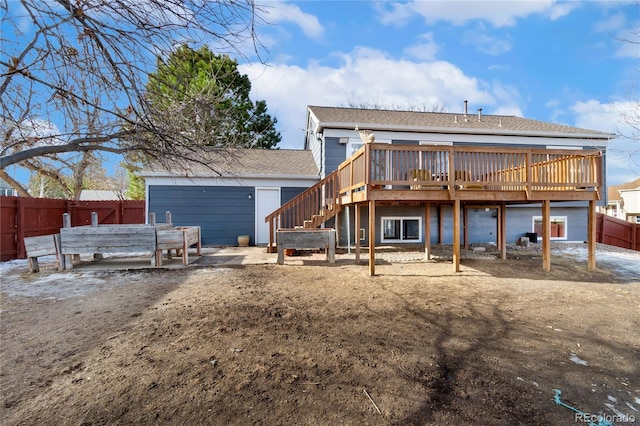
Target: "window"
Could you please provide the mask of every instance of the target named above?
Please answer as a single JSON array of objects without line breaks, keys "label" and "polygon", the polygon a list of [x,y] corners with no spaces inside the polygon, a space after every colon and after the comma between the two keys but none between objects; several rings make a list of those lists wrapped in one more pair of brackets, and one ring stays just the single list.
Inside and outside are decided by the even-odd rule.
[{"label": "window", "polygon": [[[550,219],[551,228],[550,239],[553,240],[567,240],[567,216],[552,216]],[[537,233],[539,238],[543,237],[542,236],[542,216],[533,217],[533,232]]]},{"label": "window", "polygon": [[350,138],[346,148],[346,156],[347,160],[349,158],[363,146],[363,142],[359,139],[352,139]]},{"label": "window", "polygon": [[384,242],[419,242],[422,237],[422,217],[381,217],[382,236],[381,241]]}]

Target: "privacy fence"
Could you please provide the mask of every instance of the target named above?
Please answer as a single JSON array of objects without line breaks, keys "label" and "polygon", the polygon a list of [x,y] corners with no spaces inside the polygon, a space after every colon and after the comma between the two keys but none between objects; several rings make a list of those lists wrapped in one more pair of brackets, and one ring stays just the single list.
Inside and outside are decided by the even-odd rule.
[{"label": "privacy fence", "polygon": [[598,212],[596,222],[597,242],[624,248],[640,251],[640,224],[630,222],[615,218]]},{"label": "privacy fence", "polygon": [[58,233],[63,226],[63,213],[69,213],[72,226],[91,225],[91,212],[97,212],[99,224],[140,224],[145,223],[145,201],[73,201],[57,199],[29,198],[22,197],[0,196],[0,260],[4,261],[26,257],[23,241],[25,237],[31,237]]}]

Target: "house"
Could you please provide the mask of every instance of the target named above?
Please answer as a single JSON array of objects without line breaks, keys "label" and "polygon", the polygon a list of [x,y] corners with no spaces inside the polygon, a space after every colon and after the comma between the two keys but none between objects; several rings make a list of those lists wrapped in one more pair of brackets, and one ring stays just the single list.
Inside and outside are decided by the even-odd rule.
[{"label": "house", "polygon": [[0,179],[0,195],[9,196],[17,196],[17,190],[16,190],[10,185],[6,182],[4,180]]},{"label": "house", "polygon": [[83,189],[80,194],[79,201],[101,201],[120,200],[124,197],[117,191],[109,190],[99,190]]},{"label": "house", "polygon": [[173,223],[178,226],[201,226],[202,245],[238,245],[237,236],[250,235],[250,245],[267,245],[269,241],[269,224],[264,221],[265,216],[311,186],[319,180],[318,169],[309,150],[212,149],[203,151],[202,164],[177,164],[170,171],[158,164],[140,173],[145,180],[146,192],[146,211],[155,213],[157,218],[164,218],[167,211],[171,212]]},{"label": "house", "polygon": [[[537,237],[543,240],[543,265],[549,265],[549,240],[587,241],[595,251],[595,205],[604,198],[604,152],[612,134],[512,116],[468,114],[466,101],[461,113],[397,111],[311,106],[307,108],[304,150],[237,151],[238,161],[229,161],[221,154],[206,160],[229,168],[220,177],[196,166],[183,175],[158,169],[143,173],[147,183],[148,211],[161,214],[170,209],[176,218],[188,213],[189,224],[202,226],[204,244],[234,244],[235,234],[245,233],[253,236],[252,244],[267,244],[273,250],[275,229],[336,227],[339,246],[355,245],[358,254],[361,244],[368,245],[371,253],[380,244],[424,244],[427,251],[431,243],[453,243],[455,260],[458,243],[495,242],[505,254],[505,240],[514,241],[522,236]],[[595,257],[590,255],[589,265],[595,267]]]},{"label": "house", "polygon": [[640,223],[640,177],[632,182],[628,182],[618,185],[608,187],[607,205],[604,209],[604,213],[619,219]]}]

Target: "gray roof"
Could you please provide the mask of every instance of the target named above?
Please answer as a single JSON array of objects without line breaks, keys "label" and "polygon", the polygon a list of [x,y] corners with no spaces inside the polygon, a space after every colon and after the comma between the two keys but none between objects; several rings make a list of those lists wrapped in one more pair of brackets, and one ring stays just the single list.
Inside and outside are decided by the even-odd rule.
[{"label": "gray roof", "polygon": [[309,112],[318,119],[322,128],[343,128],[353,129],[355,124],[362,130],[426,131],[452,133],[481,134],[516,134],[532,136],[541,136],[552,135],[558,137],[586,137],[600,139],[612,139],[615,135],[603,132],[512,116],[500,115],[488,115],[482,114],[479,121],[477,114],[452,113],[425,112],[348,108],[317,106],[308,106]]},{"label": "gray roof", "polygon": [[311,152],[307,150],[265,149],[210,149],[202,148],[200,160],[205,164],[194,162],[177,162],[170,166],[156,164],[142,171],[140,176],[176,175],[191,176],[261,176],[284,176],[317,177],[319,172]]}]

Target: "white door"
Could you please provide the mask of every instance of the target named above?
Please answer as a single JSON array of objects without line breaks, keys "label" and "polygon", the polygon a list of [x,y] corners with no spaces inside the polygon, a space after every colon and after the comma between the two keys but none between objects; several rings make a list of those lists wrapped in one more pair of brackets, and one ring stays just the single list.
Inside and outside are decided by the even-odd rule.
[{"label": "white door", "polygon": [[[256,244],[263,244],[265,245],[269,243],[269,223],[265,221],[265,217],[280,207],[280,188],[256,188]],[[274,239],[275,237],[275,229],[274,231]]]}]

